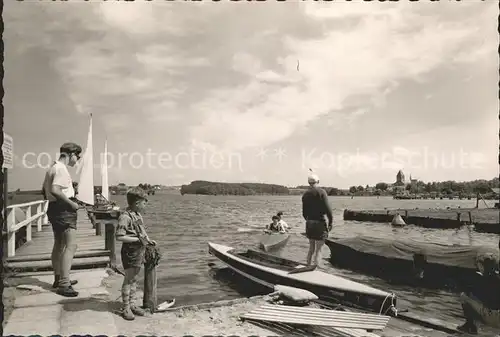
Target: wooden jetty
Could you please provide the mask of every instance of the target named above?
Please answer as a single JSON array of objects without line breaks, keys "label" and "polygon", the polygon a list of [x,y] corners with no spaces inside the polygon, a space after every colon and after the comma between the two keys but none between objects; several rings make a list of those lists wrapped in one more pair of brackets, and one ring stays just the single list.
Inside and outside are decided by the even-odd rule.
[{"label": "wooden jetty", "polygon": [[[28,272],[40,272],[52,270],[51,261],[51,254],[54,240],[51,226],[46,215],[47,201],[40,200],[33,202],[8,206],[7,226],[3,233],[6,252],[3,257],[5,267],[11,276]],[[78,211],[77,235],[77,242],[78,248],[72,264],[72,269],[89,269],[109,266],[112,260],[116,260],[114,245],[114,234],[113,230],[103,232],[100,225],[84,208]],[[114,227],[111,222],[110,226]]]},{"label": "wooden jetty", "polygon": [[345,209],[343,216],[344,220],[375,222],[390,223],[395,215],[399,214],[407,224],[428,228],[445,229],[457,229],[465,225],[472,225],[476,232],[500,234],[500,213],[498,209],[492,208],[479,209],[479,208],[452,208],[448,209],[394,209],[372,210],[353,210]]}]

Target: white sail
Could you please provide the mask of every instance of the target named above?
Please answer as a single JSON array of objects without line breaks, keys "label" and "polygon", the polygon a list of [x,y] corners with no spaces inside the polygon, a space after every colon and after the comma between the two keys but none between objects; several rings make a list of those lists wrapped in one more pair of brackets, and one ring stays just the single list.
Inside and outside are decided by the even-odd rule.
[{"label": "white sail", "polygon": [[80,177],[78,186],[78,190],[77,199],[89,205],[94,205],[94,183],[93,172],[94,168],[93,161],[93,153],[92,130],[92,114],[90,114],[90,124],[89,129],[86,149],[84,154],[82,158],[82,162],[80,168]]},{"label": "white sail", "polygon": [[101,193],[104,198],[109,201],[109,191],[108,174],[107,153],[107,138],[105,142],[104,152],[103,156],[101,160],[101,171],[102,187],[102,191]]}]

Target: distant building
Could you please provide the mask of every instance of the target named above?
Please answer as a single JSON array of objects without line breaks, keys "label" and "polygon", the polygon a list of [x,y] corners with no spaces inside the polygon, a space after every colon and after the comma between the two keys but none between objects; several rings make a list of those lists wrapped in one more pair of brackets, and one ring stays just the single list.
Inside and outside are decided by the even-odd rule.
[{"label": "distant building", "polygon": [[396,181],[392,186],[392,191],[397,194],[405,193],[406,189],[406,185],[405,176],[401,169],[399,170],[396,176]]},{"label": "distant building", "polygon": [[402,170],[399,170],[396,175],[396,182],[392,184],[388,184],[388,189],[386,189],[390,192],[392,192],[395,194],[408,194],[409,192],[407,189],[409,185],[413,187],[417,186],[418,179],[413,178],[411,175],[409,181],[406,181],[405,175]]},{"label": "distant building", "polygon": [[396,176],[396,181],[394,185],[395,186],[404,186],[405,184],[405,176],[401,169],[399,170]]}]

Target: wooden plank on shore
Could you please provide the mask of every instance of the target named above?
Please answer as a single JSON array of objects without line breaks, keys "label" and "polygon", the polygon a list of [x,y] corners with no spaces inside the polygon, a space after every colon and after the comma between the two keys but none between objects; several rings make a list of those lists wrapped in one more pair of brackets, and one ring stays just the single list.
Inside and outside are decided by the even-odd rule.
[{"label": "wooden plank on shore", "polygon": [[388,321],[387,322],[374,320],[368,320],[361,317],[336,317],[320,316],[316,316],[311,314],[291,313],[283,312],[261,311],[254,310],[250,314],[254,316],[258,315],[264,317],[292,317],[297,319],[301,319],[308,320],[306,319],[315,320],[331,320],[337,322],[363,323],[370,324],[383,327],[387,325]]},{"label": "wooden plank on shore", "polygon": [[286,323],[249,320],[252,324],[274,332],[281,336],[327,337],[381,337],[373,332],[368,332],[362,329],[346,328],[339,328],[319,326],[309,326],[291,325]]},{"label": "wooden plank on shore", "polygon": [[[19,255],[14,256],[7,259],[7,263],[16,262],[40,261],[45,260],[51,260],[51,254],[46,253],[46,254]],[[96,257],[109,256],[109,250],[100,249],[91,250],[77,251],[74,257],[75,258]]]},{"label": "wooden plank on shore", "polygon": [[360,314],[356,315],[338,315],[334,314],[335,313],[347,313],[345,312],[329,310],[334,312],[332,314],[326,313],[318,313],[296,312],[288,312],[268,310],[260,310],[258,309],[251,312],[251,314],[268,315],[274,314],[293,315],[296,317],[307,318],[316,318],[320,319],[322,318],[327,319],[344,320],[353,321],[370,322],[378,324],[387,324],[390,318],[390,317],[382,315],[380,319],[374,318],[368,318],[364,317]]},{"label": "wooden plank on shore", "polygon": [[342,311],[326,309],[315,308],[305,307],[298,307],[282,305],[264,305],[258,309],[269,309],[278,311],[301,312],[326,313],[330,315],[343,315],[347,317],[364,317],[368,319],[372,319],[389,320],[391,316],[372,314],[362,313],[350,311]]},{"label": "wooden plank on shore", "polygon": [[295,324],[317,325],[324,326],[330,326],[342,328],[348,328],[378,330],[383,330],[390,320],[390,316],[359,313],[304,307],[297,307],[278,305],[265,305],[255,310],[241,316],[241,318]]},{"label": "wooden plank on shore", "polygon": [[246,314],[240,317],[245,319],[254,320],[267,321],[272,322],[276,322],[312,326],[326,326],[342,328],[349,328],[369,330],[381,330],[386,326],[382,325],[377,325],[370,323],[365,323],[342,321],[327,319],[296,318],[292,316],[265,316]]},{"label": "wooden plank on shore", "polygon": [[379,335],[362,329],[342,328],[337,328],[321,326],[316,326],[312,329],[308,327],[302,327],[299,325],[290,325],[286,323],[274,322],[268,322],[250,321],[255,325],[278,332],[286,336],[299,336],[332,337],[338,337],[342,336],[349,337],[380,337]]}]

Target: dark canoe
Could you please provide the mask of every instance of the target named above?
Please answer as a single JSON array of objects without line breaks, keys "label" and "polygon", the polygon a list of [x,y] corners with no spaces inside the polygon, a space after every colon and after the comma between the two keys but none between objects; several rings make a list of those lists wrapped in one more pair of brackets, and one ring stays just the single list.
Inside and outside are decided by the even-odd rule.
[{"label": "dark canoe", "polygon": [[352,238],[339,238],[327,239],[326,243],[331,252],[330,260],[333,265],[343,268],[358,271],[392,281],[400,283],[434,288],[453,289],[463,291],[470,290],[475,284],[479,284],[480,275],[476,271],[482,272],[489,259],[492,266],[498,270],[498,262],[499,258],[498,251],[492,248],[478,247],[474,246],[446,245],[420,242],[412,240],[396,240],[377,238],[365,236],[360,236]]},{"label": "dark canoe", "polygon": [[267,252],[283,248],[287,243],[290,237],[290,234],[274,233],[265,233],[259,237],[259,247],[265,251]]},{"label": "dark canoe", "polygon": [[238,253],[233,247],[208,242],[209,253],[217,258],[235,272],[259,284],[272,288],[278,284],[307,290],[318,296],[321,301],[346,303],[367,310],[389,314],[391,305],[396,305],[396,296],[390,293],[334,275],[317,270],[315,266],[307,266],[295,261],[289,260],[259,251],[249,249]]}]

